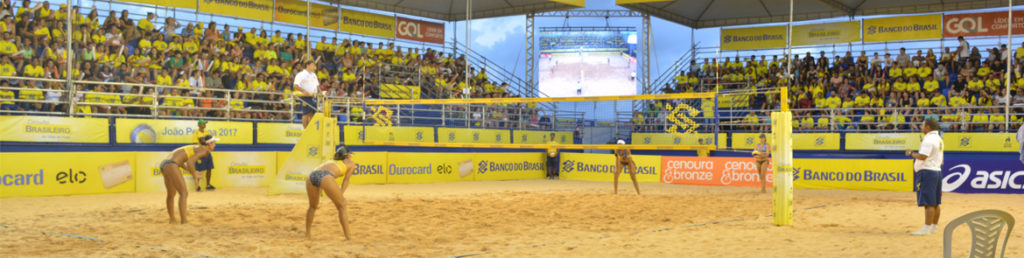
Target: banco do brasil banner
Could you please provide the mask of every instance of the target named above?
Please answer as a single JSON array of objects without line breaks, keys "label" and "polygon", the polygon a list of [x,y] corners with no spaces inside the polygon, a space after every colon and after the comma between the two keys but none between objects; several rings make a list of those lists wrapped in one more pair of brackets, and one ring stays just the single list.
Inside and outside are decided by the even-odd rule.
[{"label": "banco do brasil banner", "polygon": [[863,20],[863,26],[864,42],[894,41],[928,39],[936,39],[942,37],[941,14],[933,14],[931,15],[905,16],[884,18],[870,19]]},{"label": "banco do brasil banner", "polygon": [[[305,25],[307,21],[307,2],[299,0],[277,0],[275,8],[274,21],[284,22],[301,25]],[[310,3],[309,18],[310,26],[334,30],[339,30],[339,8],[315,3]]]},{"label": "banco do brasil banner", "polygon": [[861,25],[859,21],[853,21],[849,22],[841,22],[803,25],[798,25],[793,27],[792,44],[796,46],[830,44],[856,42],[861,40]]},{"label": "banco do brasil banner", "polygon": [[[1007,33],[1008,12],[987,12],[985,13],[977,13],[955,14],[945,15],[943,21],[943,37],[974,36],[1005,36]],[[1024,34],[1024,11],[1014,11],[1012,15],[1014,20],[1012,34]]]},{"label": "banco do brasil banner", "polygon": [[768,26],[766,27],[745,28],[725,29],[721,29],[721,50],[727,50],[765,49],[772,48],[781,48],[786,46],[786,26]]},{"label": "banco do brasil banner", "polygon": [[[274,0],[199,0],[198,11],[222,15],[239,17],[262,21],[272,21],[273,16]],[[180,0],[174,2],[182,1]]]},{"label": "banco do brasil banner", "polygon": [[185,1],[179,0],[175,1],[159,0],[121,0],[119,1],[131,2],[154,5],[179,8],[197,9],[197,1]]},{"label": "banco do brasil banner", "polygon": [[396,36],[398,38],[423,42],[440,44],[444,44],[445,28],[444,24],[411,19],[401,17],[397,17],[396,20],[397,21]]},{"label": "banco do brasil banner", "polygon": [[947,159],[943,165],[943,169],[942,190],[946,192],[973,193],[1003,193],[1024,194],[1024,165],[1020,161],[1012,160],[967,160]]},{"label": "banco do brasil banner", "polygon": [[346,9],[341,12],[341,31],[350,33],[389,38],[395,37],[395,17],[364,12],[355,11]]}]

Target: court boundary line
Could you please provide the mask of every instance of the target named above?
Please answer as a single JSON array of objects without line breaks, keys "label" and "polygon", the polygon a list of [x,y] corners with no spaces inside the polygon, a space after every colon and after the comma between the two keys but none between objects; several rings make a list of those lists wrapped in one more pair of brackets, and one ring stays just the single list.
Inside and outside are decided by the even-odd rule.
[{"label": "court boundary line", "polygon": [[[38,231],[44,235],[53,235],[80,239],[84,240],[88,240],[97,242],[112,243],[118,243],[114,241],[108,241],[95,237],[80,235],[56,232],[42,231]],[[139,244],[135,244],[128,242],[123,242],[123,241],[119,243],[123,243],[130,245],[133,245],[137,248],[148,249],[168,253],[175,253],[176,251],[160,247],[150,246]],[[181,254],[186,255],[202,257],[224,257],[222,256],[213,256],[205,254],[197,253],[186,251],[180,251]],[[11,230],[18,230],[18,229],[9,225],[0,224],[0,227]]]},{"label": "court boundary line", "polygon": [[[642,233],[650,233],[667,231],[671,230],[692,228],[747,221],[751,221],[761,217],[762,216],[752,217],[723,220],[701,223],[667,227],[640,231],[622,234],[625,235],[638,235]],[[604,235],[602,236],[592,237],[588,239],[581,239],[569,240],[558,242],[539,244],[529,245],[507,248],[499,250],[463,254],[451,256],[453,258],[459,258],[490,254],[494,254],[500,251],[507,251],[559,245],[587,240],[604,239],[612,237],[616,235]],[[834,202],[836,203],[831,203],[812,206],[805,208],[799,210],[809,210],[834,206],[839,206],[842,202]],[[774,217],[770,214],[763,217]]]}]

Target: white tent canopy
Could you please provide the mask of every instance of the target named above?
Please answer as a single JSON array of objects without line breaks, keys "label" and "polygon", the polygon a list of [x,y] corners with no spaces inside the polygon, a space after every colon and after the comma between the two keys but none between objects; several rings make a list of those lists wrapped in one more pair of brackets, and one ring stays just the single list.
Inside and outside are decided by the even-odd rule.
[{"label": "white tent canopy", "polygon": [[[629,4],[621,4],[623,7],[694,28],[703,28],[742,25],[785,22],[789,22],[789,0],[676,0]],[[988,8],[1007,7],[1007,1],[1003,0],[794,0],[793,22],[828,18],[891,14],[905,14],[939,12]]]},{"label": "white tent canopy", "polygon": [[[466,20],[466,0],[325,0],[327,1],[344,5],[404,14],[445,21],[453,21]],[[577,5],[562,3],[571,1],[527,0],[472,0],[472,18],[475,19],[528,14],[552,11],[567,10],[582,7]]]}]

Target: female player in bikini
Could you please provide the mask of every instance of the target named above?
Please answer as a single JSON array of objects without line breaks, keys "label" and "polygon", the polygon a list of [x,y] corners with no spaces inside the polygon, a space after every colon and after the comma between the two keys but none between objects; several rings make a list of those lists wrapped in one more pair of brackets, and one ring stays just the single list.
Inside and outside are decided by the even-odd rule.
[{"label": "female player in bikini", "polygon": [[[309,206],[306,217],[306,237],[311,239],[311,230],[315,212],[319,205],[320,193],[322,191],[326,193],[327,197],[331,199],[338,211],[340,224],[341,224],[346,240],[350,239],[349,232],[349,228],[346,218],[346,208],[347,204],[343,195],[349,184],[352,173],[357,166],[351,159],[352,151],[348,148],[343,146],[338,148],[332,161],[327,161],[315,169],[308,177],[306,181],[306,186],[309,202]],[[341,176],[344,178],[341,186],[339,187],[335,179]]]},{"label": "female player in bikini", "polygon": [[[631,151],[627,149],[616,149],[614,152],[616,159],[616,167],[614,173],[614,193],[618,194],[617,193],[618,185],[618,179],[624,168],[628,167],[631,178],[635,189],[639,196],[640,193],[636,177],[636,166],[634,161],[632,160]],[[617,144],[624,145],[626,141],[622,140],[618,140]]]},{"label": "female player in bikini", "polygon": [[188,194],[186,184],[182,175],[181,170],[183,168],[189,171],[197,180],[201,179],[203,175],[196,172],[194,165],[198,159],[210,154],[219,139],[209,135],[199,138],[198,144],[182,146],[172,151],[165,160],[161,162],[160,167],[167,193],[166,204],[171,224],[175,223],[174,206],[174,196],[179,194],[178,203],[181,220],[180,220],[181,225],[187,223],[187,202]]}]

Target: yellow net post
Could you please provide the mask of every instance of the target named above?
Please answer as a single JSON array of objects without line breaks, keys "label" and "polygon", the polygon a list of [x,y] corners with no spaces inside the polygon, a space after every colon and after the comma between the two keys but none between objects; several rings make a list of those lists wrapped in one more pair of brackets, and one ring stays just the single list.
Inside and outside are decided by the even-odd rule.
[{"label": "yellow net post", "polygon": [[772,130],[772,135],[774,142],[772,153],[773,171],[773,210],[774,224],[778,226],[785,226],[793,224],[793,195],[792,146],[792,114],[789,110],[788,105],[788,88],[782,87],[780,95],[781,112],[772,112],[771,116]]}]

